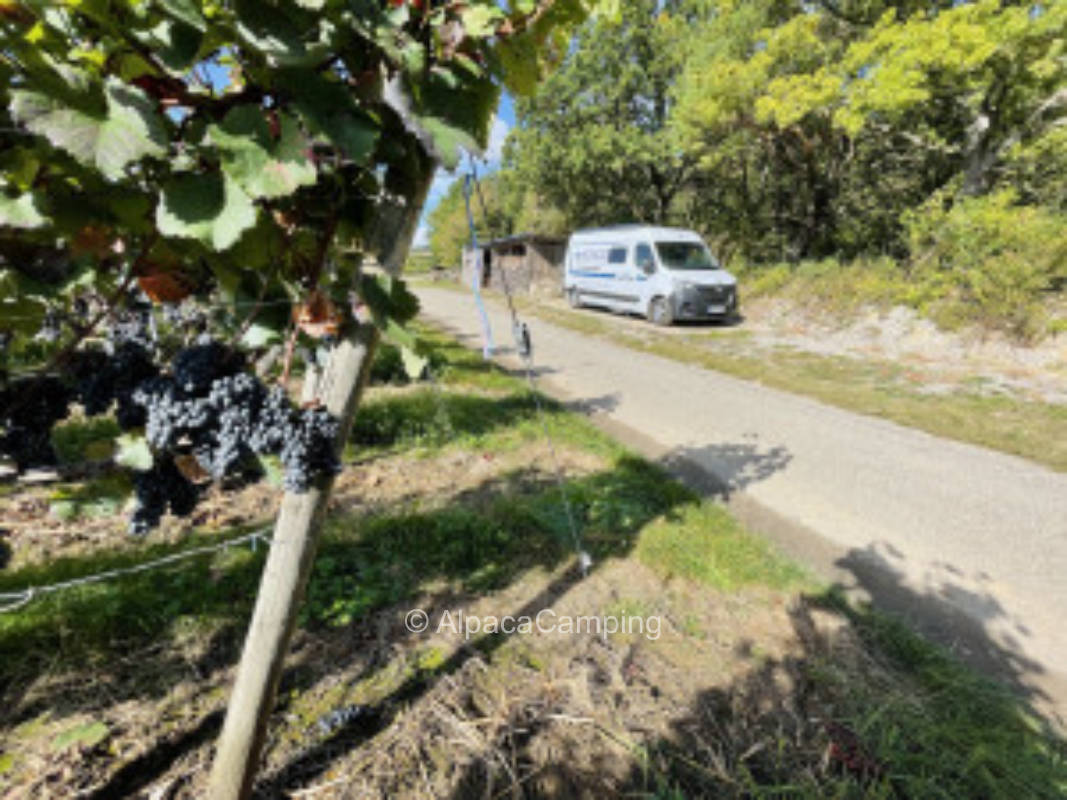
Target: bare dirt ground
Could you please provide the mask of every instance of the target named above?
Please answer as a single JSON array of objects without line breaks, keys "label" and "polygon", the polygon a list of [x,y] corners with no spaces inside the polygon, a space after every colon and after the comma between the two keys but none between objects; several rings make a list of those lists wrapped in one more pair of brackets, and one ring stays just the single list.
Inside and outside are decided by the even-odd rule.
[{"label": "bare dirt ground", "polygon": [[769,348],[784,346],[823,355],[884,359],[901,362],[932,379],[924,382],[924,391],[950,391],[963,386],[988,392],[1015,394],[1052,403],[1067,403],[1067,334],[1060,334],[1029,346],[1012,341],[1002,334],[976,331],[946,332],[911,309],[897,306],[887,311],[868,308],[853,319],[845,321],[799,307],[791,301],[776,299],[758,299],[745,305],[743,329],[751,332],[750,342],[756,347]]},{"label": "bare dirt ground", "polygon": [[[887,311],[869,307],[847,318],[780,298],[759,298],[742,304],[742,319],[735,324],[683,324],[657,329],[638,317],[591,311],[599,322],[618,325],[634,335],[687,337],[707,333],[706,345],[737,356],[758,358],[761,354],[783,348],[818,355],[893,362],[908,368],[902,377],[910,387],[931,393],[962,391],[1004,395],[1050,403],[1067,403],[1067,334],[1059,334],[1032,345],[1020,344],[999,333],[970,330],[945,332],[910,308],[895,307]],[[564,299],[548,295],[539,298],[536,303],[560,310],[567,309]]]}]

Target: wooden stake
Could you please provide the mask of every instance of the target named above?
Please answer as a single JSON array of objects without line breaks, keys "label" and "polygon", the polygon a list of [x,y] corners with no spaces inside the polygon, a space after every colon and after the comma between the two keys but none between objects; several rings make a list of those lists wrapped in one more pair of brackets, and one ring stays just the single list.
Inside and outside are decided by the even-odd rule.
[{"label": "wooden stake", "polygon": [[[251,792],[269,719],[297,614],[304,596],[333,482],[332,475],[304,493],[285,492],[275,527],[271,545],[211,773],[208,796],[214,800],[244,800]],[[350,430],[379,337],[379,330],[373,325],[350,326],[332,352],[321,379],[321,399],[325,408],[342,422],[337,448],[342,449]],[[391,274],[398,274],[404,264],[433,173],[433,165],[428,159],[416,157],[417,174],[406,202],[382,208],[377,227],[378,239],[389,244],[379,252],[379,261]]]}]

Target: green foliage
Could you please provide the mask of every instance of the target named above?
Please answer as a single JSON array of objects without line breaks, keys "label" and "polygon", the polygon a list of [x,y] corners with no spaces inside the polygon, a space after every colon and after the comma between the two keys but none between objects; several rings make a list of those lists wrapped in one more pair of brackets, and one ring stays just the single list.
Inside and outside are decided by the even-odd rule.
[{"label": "green foliage", "polygon": [[979,198],[963,198],[947,210],[938,196],[907,218],[913,254],[912,279],[917,283],[916,301],[938,306],[942,320],[960,322],[980,321],[988,327],[999,328],[1026,340],[1044,335],[1048,322],[1046,301],[1050,294],[1067,286],[1067,215],[1035,207],[1017,205],[1013,191],[1003,191]]},{"label": "green foliage", "polygon": [[663,222],[672,217],[674,199],[689,177],[693,161],[681,148],[668,124],[671,85],[682,66],[683,50],[676,46],[686,27],[677,2],[660,3],[639,0],[625,3],[618,18],[596,18],[583,27],[559,69],[545,81],[536,95],[518,104],[519,126],[514,134],[513,152],[519,178],[549,205],[562,210],[571,226],[643,220]]},{"label": "green foliage", "polygon": [[49,514],[61,520],[68,521],[83,518],[112,517],[121,513],[130,495],[131,483],[129,476],[123,473],[116,473],[91,480],[83,484],[59,488],[49,496]]},{"label": "green foliage", "polygon": [[1059,798],[1067,788],[1067,751],[1062,740],[1052,736],[1009,690],[972,671],[920,637],[899,621],[867,609],[855,610],[834,590],[816,601],[846,618],[870,648],[908,680],[858,687],[831,663],[812,673],[813,680],[841,698],[836,711],[852,730],[859,731],[874,756],[893,769],[870,789],[885,792],[887,797],[1007,797],[1017,793],[1034,798]]},{"label": "green foliage", "polygon": [[105,461],[110,459],[114,450],[114,442],[121,432],[116,422],[111,416],[97,416],[86,419],[72,419],[53,428],[52,435],[52,443],[60,463],[73,464],[88,461]]},{"label": "green foliage", "polygon": [[[32,291],[19,281],[0,281],[5,310],[24,318],[27,304],[66,306],[75,294],[109,298],[125,279],[168,272],[190,277],[189,287],[230,305],[237,326],[258,297],[297,304],[319,287],[346,309],[349,290],[368,287],[355,279],[362,253],[380,256],[395,245],[378,234],[397,203],[414,202],[437,162],[453,166],[461,148],[484,147],[502,81],[535,82],[553,59],[540,48],[560,43],[594,6],[584,0],[561,0],[544,9],[526,2],[508,10],[485,0],[453,7],[411,3],[369,4],[178,0],[15,4],[5,9],[0,46],[0,269],[38,282]],[[285,330],[290,314],[258,314],[256,342],[269,340],[263,329]],[[30,334],[4,317],[0,329],[17,334],[11,349],[28,354]],[[66,281],[78,271],[87,276],[73,292]]]},{"label": "green foliage", "polygon": [[[552,205],[532,188],[520,172],[508,169],[487,176],[479,182],[481,195],[475,190],[471,200],[471,210],[480,242],[521,232],[529,232],[545,235],[564,235],[569,232],[566,217],[560,209]],[[470,229],[463,192],[463,181],[455,181],[429,216],[431,253],[436,264],[451,268],[459,267],[463,248],[470,244]]]}]

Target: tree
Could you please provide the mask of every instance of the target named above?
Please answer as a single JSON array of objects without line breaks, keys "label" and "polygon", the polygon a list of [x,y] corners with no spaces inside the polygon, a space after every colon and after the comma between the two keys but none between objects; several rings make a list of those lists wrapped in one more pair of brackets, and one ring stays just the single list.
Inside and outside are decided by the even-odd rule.
[{"label": "tree", "polygon": [[[529,188],[513,170],[503,170],[489,175],[479,181],[477,188],[472,187],[471,209],[479,241],[524,232],[561,236],[568,232],[566,221],[562,212],[550,206],[533,190]],[[430,236],[430,248],[436,263],[454,267],[460,263],[462,249],[470,243],[470,228],[464,196],[464,181],[456,180],[429,216]]]},{"label": "tree", "polygon": [[[567,43],[566,29],[588,12],[581,0],[521,0],[506,11],[490,1],[445,6],[429,2],[352,4],[338,0],[296,0],[268,4],[233,0],[143,0],[63,4],[0,2],[0,279],[4,349],[57,391],[76,378],[70,373],[102,321],[119,317],[135,285],[157,301],[176,300],[193,293],[223,306],[221,332],[251,348],[304,335],[329,351],[318,403],[337,424],[333,455],[342,449],[381,330],[411,345],[401,326],[416,308],[397,280],[436,164],[455,165],[460,150],[484,144],[502,80],[515,89],[531,85]],[[212,773],[212,797],[243,797],[249,793],[295,614],[302,598],[332,483],[332,469],[316,470],[310,485],[286,491]],[[26,404],[10,386],[3,387],[4,448],[25,445],[22,428],[13,438],[9,423]],[[152,464],[172,464],[169,442],[142,447]],[[65,321],[49,345],[34,333],[55,317]],[[161,363],[145,370],[174,384],[175,364]],[[363,255],[372,256],[382,270],[365,269]],[[139,483],[148,487],[161,476],[149,471]],[[49,402],[56,414],[66,413],[66,402]],[[365,310],[354,314],[353,294]]]},{"label": "tree", "polygon": [[683,62],[677,44],[684,21],[675,14],[678,2],[657,3],[652,0],[637,0],[625,4],[619,19],[595,19],[580,31],[561,67],[541,87],[535,96],[518,103],[518,124],[512,147],[519,178],[547,203],[563,211],[572,226],[628,221],[667,222],[674,213],[673,203],[691,175],[693,159],[681,151],[667,122],[671,111],[671,85]]},{"label": "tree", "polygon": [[1035,7],[1004,3],[826,2],[813,6],[763,0],[755,3],[708,2],[691,27],[689,58],[678,83],[674,118],[684,148],[702,159],[694,201],[703,228],[728,238],[753,258],[788,258],[885,252],[905,256],[908,246],[901,215],[949,185],[965,194],[983,194],[1014,175],[1023,199],[1060,198],[1055,188],[1055,146],[1065,110],[1063,46],[1064,12],[1062,4]]}]

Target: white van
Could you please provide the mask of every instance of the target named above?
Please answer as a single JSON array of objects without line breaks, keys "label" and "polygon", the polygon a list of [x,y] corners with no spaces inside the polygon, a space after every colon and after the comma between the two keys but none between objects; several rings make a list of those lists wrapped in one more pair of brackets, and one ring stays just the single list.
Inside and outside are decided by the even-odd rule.
[{"label": "white van", "polygon": [[618,311],[640,313],[658,325],[669,325],[676,320],[721,319],[735,315],[737,308],[736,278],[721,267],[699,235],[691,230],[640,225],[620,225],[603,228],[580,230],[570,236],[564,263],[564,291],[572,308],[587,305],[599,306]]}]

